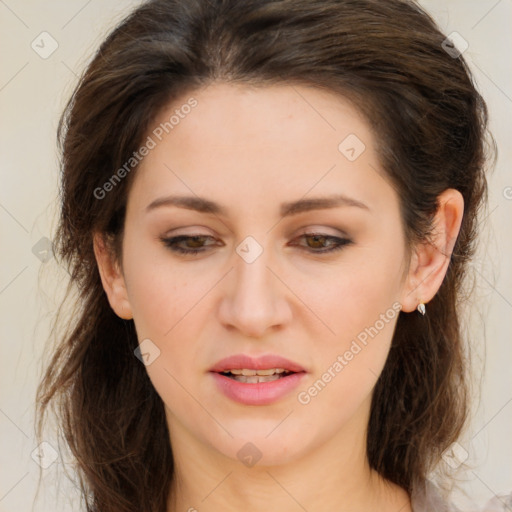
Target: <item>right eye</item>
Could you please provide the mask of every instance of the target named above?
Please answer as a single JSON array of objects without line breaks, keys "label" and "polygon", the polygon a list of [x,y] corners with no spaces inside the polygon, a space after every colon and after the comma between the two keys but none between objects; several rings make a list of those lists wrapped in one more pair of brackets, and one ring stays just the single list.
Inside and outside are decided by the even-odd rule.
[{"label": "right eye", "polygon": [[[214,238],[208,235],[181,235],[175,237],[165,238],[161,238],[161,240],[171,251],[182,254],[189,255],[195,255],[205,251],[208,246],[216,245]],[[213,240],[214,243],[205,244],[209,240]]]}]

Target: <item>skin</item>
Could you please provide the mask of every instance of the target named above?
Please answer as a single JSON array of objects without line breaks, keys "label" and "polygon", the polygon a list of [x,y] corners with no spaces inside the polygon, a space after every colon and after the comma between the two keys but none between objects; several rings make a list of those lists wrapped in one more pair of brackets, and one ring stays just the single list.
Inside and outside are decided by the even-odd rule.
[{"label": "skin", "polygon": [[[369,125],[346,99],[312,88],[285,85],[260,88],[216,83],[177,100],[160,114],[155,126],[166,119],[192,95],[199,104],[144,158],[134,177],[128,200],[121,262],[107,250],[99,233],[95,237],[95,251],[105,291],[115,312],[124,319],[133,318],[140,341],[149,338],[161,353],[146,369],[165,405],[176,469],[168,510],[262,511],[272,504],[272,510],[411,511],[408,493],[370,470],[365,451],[371,394],[389,351],[397,315],[306,405],[298,402],[297,393],[308,389],[349,348],[354,338],[398,302],[405,313],[415,314],[419,302],[428,303],[437,292],[447,270],[452,242],[459,232],[464,202],[459,192],[450,189],[441,194],[432,241],[408,249],[400,217],[398,197],[382,171]],[[219,359],[237,353],[256,355],[276,353],[302,365],[308,372],[298,389],[273,404],[262,406],[238,404],[221,394],[208,371]],[[281,203],[331,195],[336,192],[366,204],[366,208],[348,205],[306,211],[285,217],[280,214]],[[227,212],[214,214],[173,206],[146,208],[156,199],[171,195],[201,196],[222,205]],[[205,252],[190,256],[172,252],[160,238],[182,235],[207,235]],[[252,236],[264,251],[249,265],[235,250],[246,236]],[[355,134],[367,148],[351,162],[337,148],[349,134]],[[236,455],[247,442],[253,443],[262,455],[256,466],[246,467]],[[330,240],[301,236],[308,232],[351,239],[351,243],[332,253],[313,253],[330,247]]]}]

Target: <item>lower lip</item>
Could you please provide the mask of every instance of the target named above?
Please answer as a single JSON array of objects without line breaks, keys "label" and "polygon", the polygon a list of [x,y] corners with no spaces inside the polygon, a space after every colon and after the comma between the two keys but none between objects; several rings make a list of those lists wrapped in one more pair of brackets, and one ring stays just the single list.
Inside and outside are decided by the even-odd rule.
[{"label": "lower lip", "polygon": [[246,383],[240,382],[219,373],[211,372],[220,390],[229,398],[237,402],[247,405],[267,405],[276,402],[297,387],[299,383],[306,374],[305,372],[301,372],[290,374],[289,376],[280,378],[274,381],[257,383]]}]

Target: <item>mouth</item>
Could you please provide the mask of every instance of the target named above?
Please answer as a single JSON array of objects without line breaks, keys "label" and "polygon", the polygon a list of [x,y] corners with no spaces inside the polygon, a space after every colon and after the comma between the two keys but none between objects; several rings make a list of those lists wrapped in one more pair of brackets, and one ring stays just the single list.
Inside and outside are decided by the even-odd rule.
[{"label": "mouth", "polygon": [[210,369],[210,373],[213,377],[218,390],[231,400],[246,405],[268,405],[285,398],[295,389],[306,376],[307,371],[297,363],[277,355],[270,354],[254,357],[243,354],[237,354],[221,360],[214,367]]},{"label": "mouth", "polygon": [[270,369],[255,370],[251,369],[236,369],[226,370],[219,372],[220,374],[238,382],[254,384],[273,381],[284,378],[296,372],[290,371],[283,368],[274,368]]}]

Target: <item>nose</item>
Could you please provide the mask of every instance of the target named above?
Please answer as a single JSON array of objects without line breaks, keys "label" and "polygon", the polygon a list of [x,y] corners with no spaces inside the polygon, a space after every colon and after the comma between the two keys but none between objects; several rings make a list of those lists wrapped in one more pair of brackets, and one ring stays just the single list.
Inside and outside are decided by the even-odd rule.
[{"label": "nose", "polygon": [[290,321],[292,314],[289,303],[286,296],[287,288],[277,276],[279,272],[271,262],[270,250],[263,250],[262,254],[254,261],[248,262],[238,255],[234,253],[234,269],[228,276],[219,310],[219,318],[222,324],[229,329],[235,329],[245,336],[257,338],[262,337],[267,333],[282,327]]}]

